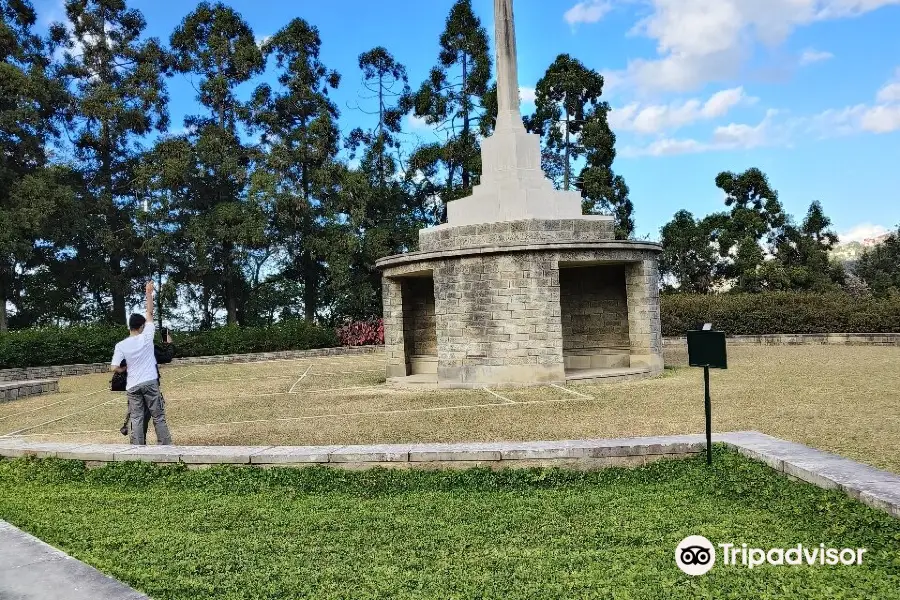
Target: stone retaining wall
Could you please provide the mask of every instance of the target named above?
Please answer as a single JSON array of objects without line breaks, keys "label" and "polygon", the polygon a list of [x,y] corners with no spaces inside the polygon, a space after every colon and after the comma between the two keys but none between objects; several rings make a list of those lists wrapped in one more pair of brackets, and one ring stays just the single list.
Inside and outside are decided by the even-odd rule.
[{"label": "stone retaining wall", "polygon": [[[827,333],[823,334],[780,334],[732,336],[727,338],[727,344],[732,345],[864,345],[887,346],[900,346],[900,333]],[[686,338],[664,338],[664,347],[674,347],[686,345]]]},{"label": "stone retaining wall", "polygon": [[[383,346],[363,346],[359,347],[344,347],[304,350],[257,353],[180,358],[174,359],[171,364],[175,366],[183,366],[203,364],[216,364],[258,362],[297,359],[312,357],[337,355],[370,354],[381,350]],[[109,372],[111,366],[107,363],[84,364],[7,369],[0,370],[0,382],[55,378],[69,376]]]},{"label": "stone retaining wall", "polygon": [[29,396],[58,392],[59,388],[58,380],[30,380],[28,381],[20,381],[0,383],[0,402],[10,401]]},{"label": "stone retaining wall", "polygon": [[[300,447],[268,446],[133,446],[118,444],[60,443],[30,442],[20,438],[0,437],[0,457],[51,457],[83,461],[91,467],[113,462],[138,461],[164,464],[179,463],[195,468],[226,464],[262,467],[323,465],[337,468],[362,469],[375,467],[425,469],[485,467],[493,468],[556,467],[591,470],[613,466],[636,466],[662,459],[694,456],[706,450],[705,437],[699,434],[640,438],[519,442],[504,442],[440,444],[407,444]],[[823,488],[840,490],[868,505],[900,518],[900,476],[832,454],[756,432],[733,432],[713,435],[713,440],[724,444],[753,459],[761,461],[778,472]]]}]

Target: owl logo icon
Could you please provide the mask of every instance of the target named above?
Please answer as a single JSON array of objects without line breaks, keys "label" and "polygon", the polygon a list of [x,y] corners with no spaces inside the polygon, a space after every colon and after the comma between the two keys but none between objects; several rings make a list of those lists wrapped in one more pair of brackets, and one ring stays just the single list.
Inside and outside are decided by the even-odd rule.
[{"label": "owl logo icon", "polygon": [[706,538],[702,536],[694,535],[686,538],[679,543],[675,552],[675,558],[677,566],[685,573],[692,576],[702,575],[711,570],[715,562],[715,552],[713,544]]}]

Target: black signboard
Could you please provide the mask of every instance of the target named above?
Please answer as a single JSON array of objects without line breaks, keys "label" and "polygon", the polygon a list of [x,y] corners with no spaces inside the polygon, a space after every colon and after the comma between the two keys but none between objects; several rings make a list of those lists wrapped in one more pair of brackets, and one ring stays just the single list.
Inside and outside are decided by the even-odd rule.
[{"label": "black signboard", "polygon": [[702,330],[687,331],[687,336],[689,360],[689,366],[704,368],[705,405],[706,431],[707,445],[707,461],[710,465],[712,461],[711,434],[711,405],[709,368],[727,369],[726,337],[724,332],[712,330],[711,324],[705,324]]},{"label": "black signboard", "polygon": [[689,366],[727,369],[726,337],[724,332],[708,330],[687,331]]}]

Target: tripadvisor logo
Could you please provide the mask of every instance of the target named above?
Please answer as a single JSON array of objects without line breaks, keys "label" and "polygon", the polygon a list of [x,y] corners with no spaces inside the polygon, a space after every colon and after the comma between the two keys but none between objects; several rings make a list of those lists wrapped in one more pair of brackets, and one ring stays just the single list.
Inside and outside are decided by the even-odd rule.
[{"label": "tripadvisor logo", "polygon": [[[821,544],[811,547],[798,544],[789,548],[772,548],[767,550],[750,547],[746,544],[719,543],[718,547],[721,552],[722,564],[726,566],[741,566],[751,569],[766,564],[776,566],[786,565],[791,566],[807,565],[812,566],[861,565],[866,548],[831,548]],[[716,561],[716,548],[706,537],[694,535],[686,538],[679,543],[675,551],[676,565],[686,574],[695,576],[704,574],[711,570]]]}]

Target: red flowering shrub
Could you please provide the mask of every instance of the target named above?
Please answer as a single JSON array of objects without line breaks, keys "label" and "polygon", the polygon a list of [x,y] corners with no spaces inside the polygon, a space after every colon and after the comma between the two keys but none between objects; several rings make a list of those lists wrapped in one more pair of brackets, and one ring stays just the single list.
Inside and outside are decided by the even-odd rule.
[{"label": "red flowering shrub", "polygon": [[337,333],[341,346],[384,345],[384,328],[383,319],[379,318],[366,321],[358,321],[350,322],[342,326],[337,329]]}]

